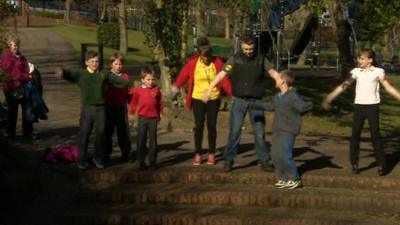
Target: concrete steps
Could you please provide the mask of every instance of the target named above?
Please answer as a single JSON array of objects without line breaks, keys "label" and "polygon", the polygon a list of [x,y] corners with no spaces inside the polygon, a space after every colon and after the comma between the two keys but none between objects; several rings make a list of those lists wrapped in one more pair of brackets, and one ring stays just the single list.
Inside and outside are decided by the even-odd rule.
[{"label": "concrete steps", "polygon": [[97,224],[101,225],[128,224],[136,224],[185,225],[189,224],[220,225],[230,224],[245,225],[251,225],[272,224],[276,225],[293,224],[317,225],[356,224],[375,224],[386,225],[400,224],[400,181],[394,178],[317,174],[303,176],[304,187],[293,190],[274,189],[275,176],[271,173],[255,172],[238,172],[226,173],[216,168],[210,168],[206,171],[191,167],[172,167],[153,172],[149,171],[141,172],[132,169],[123,169],[117,167],[104,170],[90,170],[81,175],[81,186],[76,194],[77,205],[76,209],[66,212],[61,219],[67,224]]}]

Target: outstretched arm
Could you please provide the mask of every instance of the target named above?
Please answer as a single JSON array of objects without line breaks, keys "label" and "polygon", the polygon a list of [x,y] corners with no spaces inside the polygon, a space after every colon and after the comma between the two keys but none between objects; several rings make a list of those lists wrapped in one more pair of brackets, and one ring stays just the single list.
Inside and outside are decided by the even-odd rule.
[{"label": "outstretched arm", "polygon": [[390,94],[398,100],[400,100],[400,92],[393,86],[389,83],[389,81],[384,78],[380,80],[380,82],[389,94]]},{"label": "outstretched arm", "polygon": [[269,68],[268,73],[272,79],[273,78],[275,81],[277,79],[279,75],[278,71],[277,71],[274,69],[270,69]]},{"label": "outstretched arm", "polygon": [[227,74],[224,70],[221,70],[216,76],[212,83],[209,86],[205,94],[204,93],[203,101],[206,102],[209,100],[211,93],[212,89],[222,81]]},{"label": "outstretched arm", "polygon": [[322,107],[326,110],[328,110],[332,107],[330,105],[333,100],[338,96],[345,90],[347,89],[347,87],[351,85],[354,81],[354,79],[353,78],[349,78],[338,86],[330,93],[328,95],[323,101],[322,103]]}]

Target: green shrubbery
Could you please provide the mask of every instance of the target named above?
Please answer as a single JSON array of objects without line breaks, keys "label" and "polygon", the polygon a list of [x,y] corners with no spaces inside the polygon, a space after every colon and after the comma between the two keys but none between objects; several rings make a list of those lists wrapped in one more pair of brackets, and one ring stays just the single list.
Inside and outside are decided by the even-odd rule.
[{"label": "green shrubbery", "polygon": [[34,15],[40,17],[44,17],[56,19],[62,19],[64,18],[64,14],[63,13],[59,13],[46,11],[36,11],[35,10]]},{"label": "green shrubbery", "polygon": [[97,30],[97,37],[98,43],[102,43],[104,47],[107,47],[115,49],[119,49],[120,39],[120,32],[118,23],[105,23],[101,25],[100,25]]}]

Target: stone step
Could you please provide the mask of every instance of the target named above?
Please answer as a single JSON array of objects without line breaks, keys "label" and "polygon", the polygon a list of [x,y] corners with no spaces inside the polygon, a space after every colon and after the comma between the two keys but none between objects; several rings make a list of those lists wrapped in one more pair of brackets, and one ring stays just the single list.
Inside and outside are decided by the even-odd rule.
[{"label": "stone step", "polygon": [[147,184],[125,184],[114,186],[101,185],[85,186],[76,194],[80,202],[103,203],[158,204],[210,205],[251,207],[255,206],[315,209],[340,210],[350,210],[368,212],[397,212],[400,207],[400,190],[395,190],[389,191],[385,190],[377,191],[363,190],[344,188],[320,188],[307,186],[302,188],[291,190],[284,190],[275,188],[271,185],[251,184],[225,184],[205,183],[201,184],[161,183],[151,183]]},{"label": "stone step", "polygon": [[271,225],[362,225],[391,225],[399,223],[399,213],[371,213],[342,211],[338,212],[326,210],[316,209],[311,210],[305,209],[295,209],[290,211],[285,208],[251,207],[252,208],[234,207],[220,207],[211,205],[203,206],[151,205],[140,205],[120,204],[116,205],[106,204],[88,204],[79,206],[73,211],[67,211],[60,220],[63,224],[88,225],[147,225],[151,224],[164,225]]},{"label": "stone step", "polygon": [[[82,182],[87,183],[106,183],[115,184],[153,182],[176,183],[215,183],[250,184],[272,184],[277,181],[274,173],[258,172],[236,172],[226,173],[215,167],[203,169],[190,167],[163,168],[155,172],[151,172],[147,171],[143,172],[136,171],[132,169],[123,169],[119,167],[105,169],[88,171],[82,177]],[[316,174],[306,174],[301,177],[305,186],[337,188],[346,188],[376,190],[400,190],[400,180],[395,178],[383,177],[376,176],[348,175]]]}]

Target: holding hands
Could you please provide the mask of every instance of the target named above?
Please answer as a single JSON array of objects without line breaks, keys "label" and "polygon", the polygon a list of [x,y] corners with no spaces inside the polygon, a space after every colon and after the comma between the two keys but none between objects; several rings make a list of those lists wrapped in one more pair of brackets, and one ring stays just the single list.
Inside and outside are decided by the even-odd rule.
[{"label": "holding hands", "polygon": [[56,78],[61,79],[62,79],[63,75],[63,69],[60,67],[56,67],[54,73]]},{"label": "holding hands", "polygon": [[128,114],[128,118],[129,126],[133,127],[134,125],[135,120],[135,116],[131,114]]},{"label": "holding hands", "polygon": [[211,89],[209,88],[204,94],[202,101],[205,103],[207,103],[211,95]]}]

